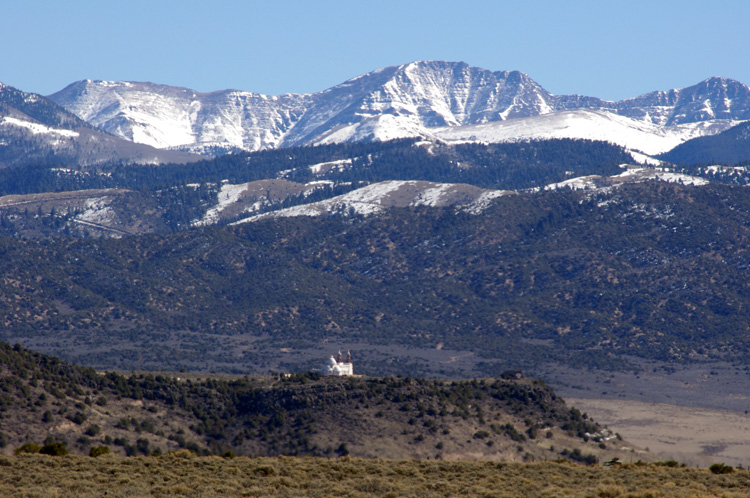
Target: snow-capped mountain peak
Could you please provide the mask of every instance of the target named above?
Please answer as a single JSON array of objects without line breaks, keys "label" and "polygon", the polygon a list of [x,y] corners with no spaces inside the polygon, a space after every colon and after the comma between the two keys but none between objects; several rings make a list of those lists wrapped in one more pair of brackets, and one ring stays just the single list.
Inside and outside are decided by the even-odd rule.
[{"label": "snow-capped mountain peak", "polygon": [[307,96],[286,95],[279,97],[270,97],[256,93],[228,90],[204,94],[190,89],[142,82],[116,82],[84,80],[72,84],[50,97],[78,116],[116,136],[161,148],[172,148],[201,151],[213,147],[257,150],[279,146],[279,139],[304,108]]}]

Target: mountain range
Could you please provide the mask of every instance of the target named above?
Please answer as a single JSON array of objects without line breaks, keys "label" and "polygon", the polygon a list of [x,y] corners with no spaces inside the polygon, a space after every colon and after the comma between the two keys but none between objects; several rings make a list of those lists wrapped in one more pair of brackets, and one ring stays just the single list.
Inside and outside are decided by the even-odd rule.
[{"label": "mountain range", "polygon": [[421,137],[456,142],[472,141],[493,142],[540,138],[581,138],[606,140],[650,155],[662,153],[691,138],[718,133],[750,117],[750,88],[735,80],[713,77],[687,88],[654,92],[615,102],[587,96],[551,94],[526,74],[516,71],[489,71],[459,62],[424,61],[379,69],[317,93],[273,96],[234,90],[200,93],[190,89],[140,82],[79,81],[48,97],[84,121],[120,138],[158,148],[211,154],[352,141],[387,140],[408,137]]}]

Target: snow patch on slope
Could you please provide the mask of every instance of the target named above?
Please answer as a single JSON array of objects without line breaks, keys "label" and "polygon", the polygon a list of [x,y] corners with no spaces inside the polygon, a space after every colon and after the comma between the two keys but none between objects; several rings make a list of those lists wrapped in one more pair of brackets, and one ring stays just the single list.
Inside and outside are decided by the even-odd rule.
[{"label": "snow patch on slope", "polygon": [[600,184],[603,177],[596,175],[586,176],[573,178],[560,182],[548,185],[544,187],[544,190],[557,190],[561,189],[584,190],[596,189],[600,187]]},{"label": "snow patch on slope", "polygon": [[489,190],[463,184],[444,184],[422,181],[394,181],[376,183],[353,191],[343,195],[315,203],[292,207],[252,217],[236,222],[241,223],[272,217],[314,216],[331,215],[345,215],[354,214],[367,216],[380,213],[389,208],[423,206],[438,207],[456,205],[471,213],[479,213],[488,207],[492,199],[512,193],[507,191]]},{"label": "snow patch on slope", "polygon": [[511,192],[502,190],[489,190],[484,192],[472,203],[462,208],[467,212],[476,215],[480,214],[486,210],[494,199],[511,194]]},{"label": "snow patch on slope", "polygon": [[431,130],[436,137],[448,142],[471,142],[494,143],[529,140],[570,138],[606,141],[649,155],[654,155],[668,151],[687,140],[699,136],[714,134],[729,128],[738,123],[726,120],[708,123],[703,122],[664,127],[603,111],[576,110],[560,112],[525,118],[469,126],[440,128]]},{"label": "snow patch on slope", "polygon": [[622,180],[627,181],[633,179],[637,181],[642,181],[648,179],[655,179],[670,183],[681,183],[685,185],[702,186],[709,184],[710,182],[703,178],[677,173],[657,169],[645,168],[629,168],[619,175],[614,176],[613,181]]},{"label": "snow patch on slope", "polygon": [[106,225],[110,224],[115,220],[116,216],[115,212],[110,206],[112,198],[107,196],[86,199],[83,213],[75,217],[76,220],[99,225]]},{"label": "snow patch on slope", "polygon": [[205,226],[215,224],[219,219],[221,212],[231,205],[238,201],[242,193],[246,191],[248,185],[247,183],[237,185],[225,183],[222,186],[218,196],[218,203],[207,211],[202,219],[196,222],[194,226]]},{"label": "snow patch on slope", "polygon": [[0,125],[10,125],[24,128],[36,135],[40,134],[47,135],[56,135],[60,137],[65,137],[74,138],[79,137],[79,133],[74,131],[49,127],[45,125],[15,118],[6,116],[0,120]]},{"label": "snow patch on slope", "polygon": [[422,137],[432,137],[431,133],[418,123],[418,119],[387,114],[366,119],[360,122],[338,126],[321,135],[312,142],[316,145],[363,141],[385,141],[403,138]]},{"label": "snow patch on slope", "polygon": [[352,165],[354,159],[349,158],[345,159],[318,163],[308,166],[312,174],[317,175],[326,174],[334,170],[340,172],[345,170]]},{"label": "snow patch on slope", "polygon": [[[711,183],[703,178],[668,171],[664,169],[632,166],[627,166],[624,172],[610,177],[606,177],[595,175],[572,178],[564,181],[548,185],[543,188],[545,190],[557,190],[561,189],[584,190],[595,190],[604,189],[628,183],[637,183],[652,180],[662,181],[670,183],[680,183],[685,185],[698,186],[703,186]],[[538,191],[541,190],[537,188],[530,191]]]},{"label": "snow patch on slope", "polygon": [[418,195],[411,205],[416,206],[423,205],[433,207],[441,205],[446,194],[452,189],[453,185],[449,184],[441,184],[428,188]]}]

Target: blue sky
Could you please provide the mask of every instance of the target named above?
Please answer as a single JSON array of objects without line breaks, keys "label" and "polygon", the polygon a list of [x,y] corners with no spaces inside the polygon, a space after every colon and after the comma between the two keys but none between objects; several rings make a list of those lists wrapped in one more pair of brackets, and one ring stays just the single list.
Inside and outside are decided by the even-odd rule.
[{"label": "blue sky", "polygon": [[554,94],[575,93],[616,100],[648,92],[692,85],[710,76],[726,76],[750,85],[750,0],[660,0],[620,2],[571,0],[566,1],[388,0],[273,1],[69,0],[6,0],[0,11],[0,81],[26,91],[48,95],[79,79],[148,81],[186,87],[205,92],[230,88],[276,95],[289,92],[304,93],[319,91],[377,68],[428,59],[459,61],[492,70],[521,70]]}]

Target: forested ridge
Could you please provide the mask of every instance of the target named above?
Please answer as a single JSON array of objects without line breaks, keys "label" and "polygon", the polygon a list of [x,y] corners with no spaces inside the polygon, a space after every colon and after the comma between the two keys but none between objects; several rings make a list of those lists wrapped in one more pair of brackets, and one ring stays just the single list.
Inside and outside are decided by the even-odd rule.
[{"label": "forested ridge", "polygon": [[[378,181],[401,179],[470,183],[477,186],[506,189],[527,188],[564,179],[574,174],[604,174],[617,172],[617,166],[633,159],[620,147],[602,142],[567,139],[490,145],[470,144],[452,146],[436,144],[419,146],[414,138],[386,142],[339,144],[230,154],[192,164],[158,165],[128,165],[112,163],[91,167],[77,168],[60,164],[45,164],[24,168],[0,170],[0,194],[7,195],[96,188],[137,188],[145,190],[158,190],[179,185],[209,182],[240,183],[278,177],[304,182],[320,178],[338,181]],[[351,159],[353,166],[342,171],[335,170],[321,176],[310,170],[309,165]]]},{"label": "forested ridge", "polygon": [[743,122],[719,134],[695,138],[679,145],[667,152],[660,155],[660,158],[683,166],[698,164],[734,164],[746,162],[750,159],[750,123]]},{"label": "forested ridge", "polygon": [[[469,144],[454,146],[420,143],[412,139],[387,142],[342,144],[231,154],[190,164],[159,165],[107,164],[91,167],[78,167],[52,161],[25,167],[0,169],[0,195],[13,195],[115,188],[134,190],[156,206],[165,226],[174,231],[187,228],[215,204],[222,185],[280,178],[303,184],[314,181],[327,183],[318,186],[313,194],[292,196],[265,207],[265,211],[326,199],[372,183],[389,180],[420,180],[450,183],[463,183],[485,188],[512,190],[539,187],[575,176],[591,174],[609,175],[619,172],[619,165],[633,160],[620,146],[582,140],[562,140],[490,145]],[[64,232],[39,225],[34,213],[0,212],[5,234],[18,236],[29,233],[30,226],[47,235]],[[344,161],[345,167],[316,171],[314,165]],[[66,219],[48,220],[48,225],[65,226]],[[65,210],[59,209],[58,217],[64,216]]]}]

